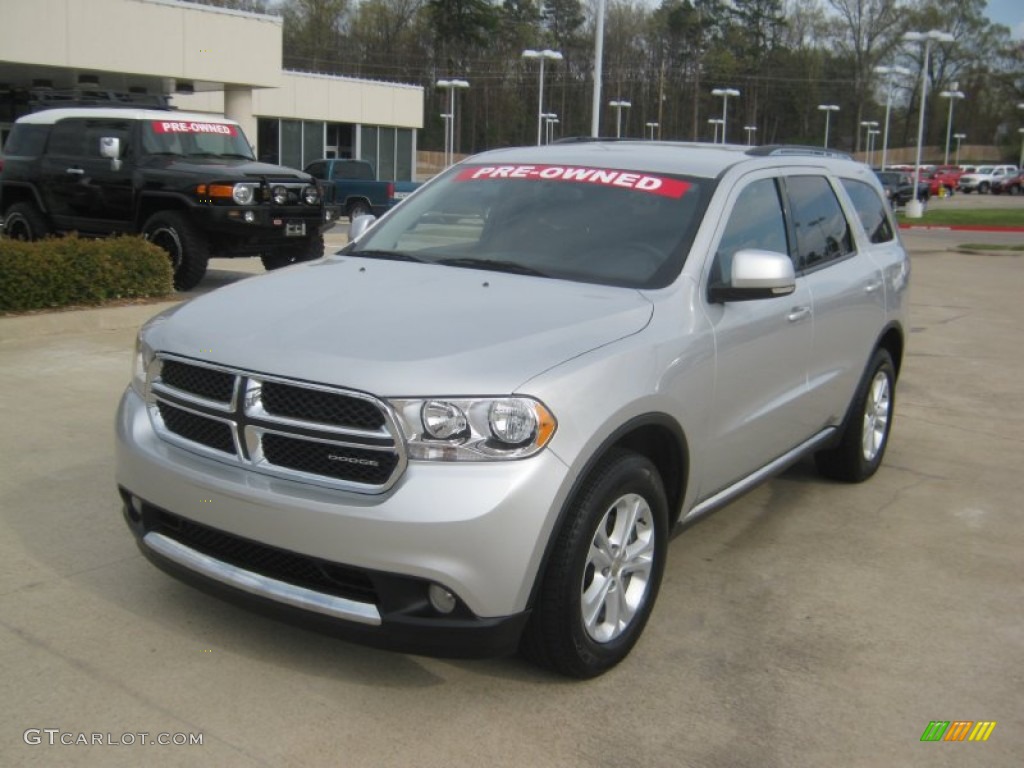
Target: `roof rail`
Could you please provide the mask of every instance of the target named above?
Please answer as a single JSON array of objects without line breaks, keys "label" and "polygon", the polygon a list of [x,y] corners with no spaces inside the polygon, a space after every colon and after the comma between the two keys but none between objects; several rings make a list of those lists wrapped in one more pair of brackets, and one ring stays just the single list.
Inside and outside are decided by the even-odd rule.
[{"label": "roof rail", "polygon": [[144,108],[168,110],[176,109],[170,103],[170,97],[163,94],[149,94],[88,88],[57,89],[45,87],[37,87],[30,89],[29,105],[33,112],[49,109],[72,107],[105,107]]},{"label": "roof rail", "polygon": [[754,156],[817,156],[853,160],[852,156],[847,153],[820,147],[797,145],[762,145],[747,149],[747,154]]}]

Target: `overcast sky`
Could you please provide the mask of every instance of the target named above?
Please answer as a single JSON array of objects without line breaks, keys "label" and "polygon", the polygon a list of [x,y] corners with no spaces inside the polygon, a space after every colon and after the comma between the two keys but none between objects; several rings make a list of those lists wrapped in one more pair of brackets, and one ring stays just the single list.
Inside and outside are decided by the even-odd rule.
[{"label": "overcast sky", "polygon": [[987,15],[994,22],[1002,24],[1010,28],[1013,37],[1017,39],[1024,39],[1024,0],[988,0]]}]

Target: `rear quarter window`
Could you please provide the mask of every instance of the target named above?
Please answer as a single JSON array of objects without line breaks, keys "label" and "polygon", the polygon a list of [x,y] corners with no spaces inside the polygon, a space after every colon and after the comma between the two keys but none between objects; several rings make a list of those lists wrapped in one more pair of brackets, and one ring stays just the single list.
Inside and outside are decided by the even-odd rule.
[{"label": "rear quarter window", "polygon": [[28,124],[15,124],[3,148],[4,154],[8,156],[37,156],[42,154],[44,148],[51,129],[50,125]]},{"label": "rear quarter window", "polygon": [[893,227],[887,211],[887,206],[874,188],[870,185],[861,181],[845,178],[840,181],[854,205],[861,223],[871,242],[876,244],[892,241],[895,236]]}]

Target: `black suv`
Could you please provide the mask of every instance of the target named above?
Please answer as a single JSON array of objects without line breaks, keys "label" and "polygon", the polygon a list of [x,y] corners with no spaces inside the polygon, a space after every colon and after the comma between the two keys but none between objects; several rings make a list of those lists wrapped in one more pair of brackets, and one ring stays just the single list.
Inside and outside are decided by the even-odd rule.
[{"label": "black suv", "polygon": [[197,285],[204,276],[210,256],[260,256],[267,270],[322,256],[323,231],[334,224],[335,211],[324,203],[318,182],[302,171],[256,162],[244,132],[236,122],[215,116],[121,105],[45,109],[20,118],[13,127],[0,162],[0,211],[5,236],[32,241],[50,234],[74,231],[88,236],[139,233],[166,250],[174,264],[174,287],[184,291]]}]

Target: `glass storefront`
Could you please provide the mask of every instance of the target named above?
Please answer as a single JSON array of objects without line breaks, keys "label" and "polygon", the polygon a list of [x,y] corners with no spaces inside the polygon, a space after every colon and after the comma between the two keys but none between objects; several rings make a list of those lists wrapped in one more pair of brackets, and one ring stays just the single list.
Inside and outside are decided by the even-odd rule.
[{"label": "glass storefront", "polygon": [[350,124],[258,118],[257,154],[260,160],[294,168],[303,168],[310,163],[321,158],[350,158],[356,156],[373,164],[378,180],[413,181],[415,152],[414,130],[387,126],[358,126]]}]

